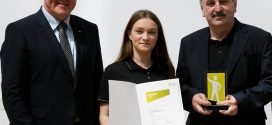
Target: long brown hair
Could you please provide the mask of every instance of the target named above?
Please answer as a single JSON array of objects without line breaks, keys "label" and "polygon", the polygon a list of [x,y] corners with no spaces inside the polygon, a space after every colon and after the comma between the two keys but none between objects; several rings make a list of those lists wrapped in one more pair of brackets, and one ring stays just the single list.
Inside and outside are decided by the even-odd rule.
[{"label": "long brown hair", "polygon": [[158,39],[156,44],[153,50],[152,51],[152,57],[153,61],[159,61],[159,68],[163,68],[161,67],[166,66],[169,71],[169,78],[174,78],[175,74],[174,68],[169,56],[164,35],[162,26],[160,21],[156,15],[152,12],[148,10],[138,10],[132,15],[124,31],[123,38],[122,46],[118,57],[115,62],[118,62],[123,61],[127,59],[132,58],[133,54],[133,48],[131,40],[130,40],[128,35],[130,31],[131,31],[134,24],[139,20],[144,18],[148,18],[152,20],[157,24],[158,28]]}]

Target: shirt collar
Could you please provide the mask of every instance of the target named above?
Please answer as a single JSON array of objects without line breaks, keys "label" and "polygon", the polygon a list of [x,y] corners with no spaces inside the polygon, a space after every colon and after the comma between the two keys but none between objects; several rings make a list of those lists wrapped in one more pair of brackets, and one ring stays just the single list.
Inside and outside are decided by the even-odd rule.
[{"label": "shirt collar", "polygon": [[143,71],[151,70],[156,64],[157,63],[153,61],[153,62],[152,66],[147,69],[145,69],[136,64],[131,58],[127,59],[126,58],[125,62],[130,71],[145,70]]},{"label": "shirt collar", "polygon": [[[44,7],[43,5],[42,7],[42,11],[50,25],[53,30],[55,30],[60,22],[60,21],[55,18],[49,13],[48,13]],[[69,30],[70,28],[71,30],[70,19],[70,15],[62,22],[65,22],[67,25]]]}]

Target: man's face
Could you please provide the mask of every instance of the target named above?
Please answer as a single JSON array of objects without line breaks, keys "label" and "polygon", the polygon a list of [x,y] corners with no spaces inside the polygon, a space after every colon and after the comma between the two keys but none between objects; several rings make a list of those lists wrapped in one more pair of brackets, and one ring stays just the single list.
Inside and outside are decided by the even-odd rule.
[{"label": "man's face", "polygon": [[203,17],[205,17],[209,25],[209,26],[216,27],[222,27],[231,25],[234,19],[234,15],[236,11],[236,5],[235,0],[202,0],[201,6]]},{"label": "man's face", "polygon": [[57,19],[60,21],[64,20],[71,12],[74,8],[76,4],[76,0],[44,0],[44,6],[47,11]]}]

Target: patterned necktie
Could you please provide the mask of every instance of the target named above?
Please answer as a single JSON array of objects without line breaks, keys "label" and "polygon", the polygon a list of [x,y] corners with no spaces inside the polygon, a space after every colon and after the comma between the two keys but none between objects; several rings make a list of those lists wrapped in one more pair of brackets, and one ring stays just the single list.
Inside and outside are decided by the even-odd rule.
[{"label": "patterned necktie", "polygon": [[66,33],[67,25],[67,24],[61,21],[58,26],[59,30],[59,38],[61,46],[67,60],[68,64],[69,67],[74,78],[75,78],[75,73],[74,64],[73,57],[69,43],[68,38]]},{"label": "patterned necktie", "polygon": [[[58,26],[59,30],[59,38],[62,49],[66,57],[68,64],[69,67],[73,76],[75,84],[74,87],[75,90],[75,87],[77,83],[76,83],[77,81],[75,76],[75,72],[74,65],[73,57],[69,43],[68,38],[66,33],[67,25],[67,24],[61,21]],[[79,116],[78,112],[75,107],[75,110],[73,118],[74,122],[79,122]]]}]

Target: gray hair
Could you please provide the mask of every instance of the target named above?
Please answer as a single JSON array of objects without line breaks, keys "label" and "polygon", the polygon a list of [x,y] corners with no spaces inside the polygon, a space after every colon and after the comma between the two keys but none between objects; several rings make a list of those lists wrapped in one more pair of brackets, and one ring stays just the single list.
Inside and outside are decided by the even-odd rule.
[{"label": "gray hair", "polygon": [[[202,6],[202,1],[204,0],[199,0],[200,4],[201,8]],[[231,1],[235,2],[235,7],[237,4],[237,0],[233,0]]]}]

